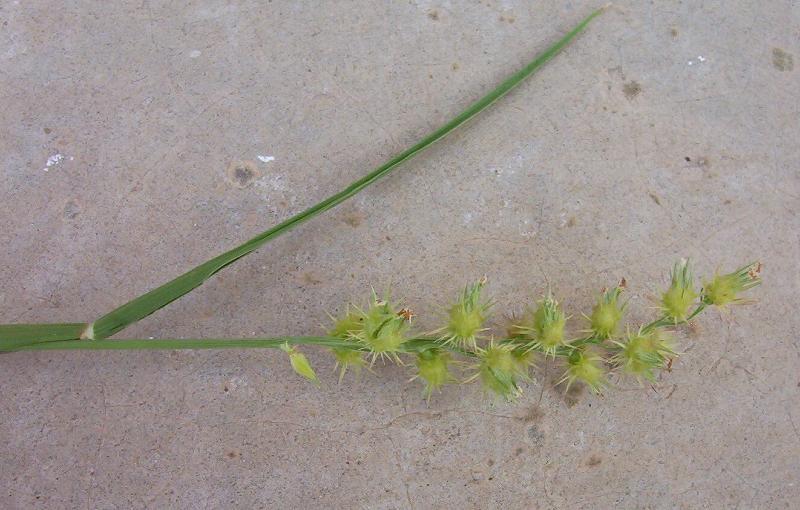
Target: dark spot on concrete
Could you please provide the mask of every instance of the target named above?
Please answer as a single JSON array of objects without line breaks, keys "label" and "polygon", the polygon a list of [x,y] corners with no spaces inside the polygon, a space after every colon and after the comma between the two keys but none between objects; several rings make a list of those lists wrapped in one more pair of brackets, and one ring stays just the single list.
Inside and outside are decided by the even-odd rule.
[{"label": "dark spot on concrete", "polygon": [[543,447],[545,440],[545,434],[535,425],[533,425],[528,428],[527,433],[529,438],[533,444],[538,447]]},{"label": "dark spot on concrete", "polygon": [[515,17],[511,16],[506,16],[502,15],[499,17],[499,21],[504,22],[508,22],[509,24],[513,24],[515,21]]},{"label": "dark spot on concrete", "polygon": [[313,273],[309,272],[304,272],[301,278],[303,283],[306,284],[314,285],[322,283],[322,280],[316,277]]},{"label": "dark spot on concrete", "polygon": [[452,71],[458,71],[460,67],[459,63],[458,62],[454,62],[451,66]]},{"label": "dark spot on concrete", "polygon": [[577,223],[576,217],[575,216],[571,216],[568,220],[566,224],[567,227],[574,227]]},{"label": "dark spot on concrete", "polygon": [[677,27],[671,27],[670,30],[670,34],[673,38],[677,38],[679,34]]},{"label": "dark spot on concrete", "polygon": [[602,462],[602,458],[598,455],[594,454],[589,457],[589,458],[586,463],[588,467],[595,467],[601,464]]},{"label": "dark spot on concrete", "polygon": [[641,93],[642,89],[641,85],[635,81],[631,81],[624,84],[623,87],[623,92],[627,99],[631,100],[638,96]]},{"label": "dark spot on concrete", "polygon": [[564,397],[565,402],[569,408],[574,406],[580,402],[581,397],[585,391],[584,385],[580,384],[573,384],[567,391]]},{"label": "dark spot on concrete", "polygon": [[725,200],[724,200],[723,204],[728,205],[732,204],[732,200],[731,199],[727,199]]},{"label": "dark spot on concrete", "polygon": [[241,166],[235,168],[233,176],[237,182],[241,185],[245,185],[252,179],[253,175],[250,169],[246,167]]},{"label": "dark spot on concrete", "polygon": [[427,14],[430,19],[436,21],[440,20],[439,19],[439,15],[438,11],[434,9],[435,10],[429,10]]},{"label": "dark spot on concrete", "polygon": [[772,62],[774,67],[780,71],[784,72],[788,71],[792,71],[794,67],[793,56],[787,52],[780,48],[775,47],[772,51]]},{"label": "dark spot on concrete", "polygon": [[45,134],[49,134],[53,131],[50,128],[46,127],[44,127],[43,130]]},{"label": "dark spot on concrete", "polygon": [[544,411],[538,405],[534,405],[529,411],[525,417],[525,421],[532,423],[536,423],[541,422],[545,415]]},{"label": "dark spot on concrete", "polygon": [[351,227],[355,228],[361,225],[364,219],[364,215],[360,211],[356,210],[350,210],[344,214],[343,221]]},{"label": "dark spot on concrete", "polygon": [[76,218],[81,212],[81,207],[78,201],[74,199],[69,199],[65,204],[63,210],[63,218],[67,220],[71,220]]},{"label": "dark spot on concrete", "polygon": [[688,156],[687,156],[684,158],[686,162],[691,162],[691,158]]},{"label": "dark spot on concrete", "polygon": [[487,461],[487,465],[491,467],[491,465],[492,467],[495,463],[493,459],[488,459]]},{"label": "dark spot on concrete", "polygon": [[226,170],[226,174],[231,185],[238,188],[245,188],[251,185],[254,180],[260,176],[259,171],[254,163],[250,161],[238,161],[230,164]]},{"label": "dark spot on concrete", "polygon": [[515,450],[514,455],[515,457],[519,456],[524,452],[524,448],[522,447],[517,447]]},{"label": "dark spot on concrete", "polygon": [[660,207],[661,203],[660,199],[655,193],[651,192],[647,194],[649,195],[649,197],[658,205],[659,205]]},{"label": "dark spot on concrete", "polygon": [[228,452],[227,451],[226,456],[230,459],[234,459],[241,456],[241,454],[239,451],[235,450],[232,450]]},{"label": "dark spot on concrete", "polygon": [[229,388],[226,384],[223,388],[223,392],[229,392]]}]

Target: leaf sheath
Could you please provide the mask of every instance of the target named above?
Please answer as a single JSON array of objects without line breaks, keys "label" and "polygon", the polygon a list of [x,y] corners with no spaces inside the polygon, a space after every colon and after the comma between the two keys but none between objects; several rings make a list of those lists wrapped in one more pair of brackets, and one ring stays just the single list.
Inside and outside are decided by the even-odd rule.
[{"label": "leaf sheath", "polygon": [[56,323],[52,324],[20,324],[0,325],[0,351],[5,351],[16,350],[17,347],[55,341],[72,340],[78,339],[87,326],[85,323]]}]

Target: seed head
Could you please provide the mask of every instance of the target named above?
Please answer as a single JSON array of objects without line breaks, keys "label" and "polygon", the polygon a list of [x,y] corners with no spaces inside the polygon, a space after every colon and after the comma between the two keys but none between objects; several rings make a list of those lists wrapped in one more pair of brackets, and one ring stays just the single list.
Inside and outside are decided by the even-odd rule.
[{"label": "seed head", "polygon": [[429,400],[433,391],[437,390],[445,384],[456,381],[455,377],[451,374],[448,368],[451,358],[449,353],[438,349],[429,349],[419,353],[417,357],[416,364],[418,372],[412,380],[418,378],[422,379],[425,383],[424,396]]},{"label": "seed head", "polygon": [[602,293],[589,318],[591,332],[598,338],[603,339],[607,339],[613,337],[617,331],[625,308],[625,304],[618,304],[618,299],[622,291],[622,287],[618,286],[610,290],[607,290]]},{"label": "seed head", "polygon": [[671,276],[671,284],[667,291],[662,294],[661,304],[661,308],[665,315],[670,318],[676,323],[686,320],[691,306],[698,296],[694,289],[693,277],[688,259],[682,259],[675,264]]},{"label": "seed head", "polygon": [[477,349],[476,352],[480,361],[477,366],[478,372],[469,381],[479,377],[485,389],[501,397],[510,402],[520,395],[522,391],[518,385],[518,379],[527,377],[527,365],[524,369],[514,352],[515,348],[513,344],[507,343],[496,344],[493,340],[485,349]]},{"label": "seed head", "polygon": [[527,310],[521,320],[511,326],[512,337],[522,340],[527,340],[529,350],[539,350],[555,356],[557,349],[565,344],[564,339],[564,331],[567,317],[556,299],[549,295],[540,301],[535,311]]},{"label": "seed head", "polygon": [[388,356],[399,361],[396,354],[406,339],[406,334],[408,327],[408,321],[399,314],[399,310],[388,298],[379,300],[373,290],[369,305],[366,311],[359,311],[359,317],[360,329],[351,334],[352,338],[363,343],[373,354],[373,362],[377,356]]},{"label": "seed head", "polygon": [[731,304],[739,304],[746,301],[738,296],[740,293],[757,286],[761,283],[760,273],[761,269],[761,263],[755,262],[742,267],[731,273],[722,275],[715,274],[712,280],[704,282],[702,293],[702,301],[707,304],[722,307]]},{"label": "seed head", "polygon": [[567,359],[567,369],[559,383],[567,382],[567,391],[574,382],[581,382],[585,384],[596,394],[601,394],[604,387],[608,385],[606,377],[606,372],[602,366],[603,358],[591,355],[582,349],[574,349]]},{"label": "seed head", "polygon": [[669,367],[672,358],[677,356],[670,339],[663,331],[655,329],[646,333],[641,329],[634,334],[628,333],[627,339],[621,342],[614,342],[619,349],[615,356],[611,360],[614,365],[621,367],[624,371],[640,380],[644,379],[650,382],[655,381],[655,370]]},{"label": "seed head", "polygon": [[454,345],[463,349],[475,349],[477,345],[477,340],[482,332],[485,331],[484,324],[488,316],[488,310],[492,304],[482,299],[481,292],[487,281],[485,276],[476,283],[466,286],[459,298],[448,310],[448,321],[447,325],[436,331],[442,343]]}]

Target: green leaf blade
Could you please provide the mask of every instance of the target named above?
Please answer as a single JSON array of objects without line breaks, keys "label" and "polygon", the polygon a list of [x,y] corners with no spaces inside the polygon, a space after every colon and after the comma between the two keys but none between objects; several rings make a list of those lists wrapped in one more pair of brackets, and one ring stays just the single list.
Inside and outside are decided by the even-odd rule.
[{"label": "green leaf blade", "polygon": [[148,316],[196,288],[223,268],[252,252],[272,239],[332,208],[346,200],[452,132],[509,92],[553,57],[587,26],[604,9],[599,9],[588,16],[563,37],[540,54],[527,65],[509,77],[493,90],[470,106],[450,121],[428,135],[417,143],[342,190],[319,203],[267,230],[237,247],[213,258],[165,284],[134,299],[103,316],[92,324],[90,339],[102,339],[113,335],[128,326]]},{"label": "green leaf blade", "polygon": [[88,325],[85,323],[56,323],[52,324],[20,324],[0,325],[0,351],[9,351],[25,345],[46,343],[79,339]]}]

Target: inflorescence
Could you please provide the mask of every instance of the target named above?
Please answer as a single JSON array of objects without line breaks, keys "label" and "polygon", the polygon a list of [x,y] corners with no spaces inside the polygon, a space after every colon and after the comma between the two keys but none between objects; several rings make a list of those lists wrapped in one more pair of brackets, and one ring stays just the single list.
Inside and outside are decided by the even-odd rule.
[{"label": "inflorescence", "polygon": [[[370,369],[377,360],[386,360],[403,365],[403,357],[414,356],[414,378],[422,381],[426,398],[446,384],[480,381],[486,391],[510,402],[522,393],[521,383],[532,381],[531,370],[539,359],[553,358],[563,366],[563,375],[558,383],[567,387],[580,382],[599,395],[615,381],[627,376],[643,383],[654,383],[660,370],[669,370],[678,354],[672,332],[677,326],[688,323],[709,306],[725,309],[730,305],[747,303],[739,294],[760,284],[761,263],[748,264],[729,274],[716,274],[697,290],[689,261],[684,259],[674,264],[669,285],[658,301],[659,318],[646,325],[623,325],[627,304],[623,297],[627,284],[623,278],[615,288],[602,290],[589,315],[583,315],[583,336],[569,339],[567,326],[570,318],[551,292],[519,316],[510,318],[504,339],[496,339],[487,325],[493,303],[484,296],[486,277],[466,287],[446,310],[442,327],[427,334],[416,336],[412,333],[412,311],[393,302],[388,295],[380,299],[374,291],[365,309],[350,304],[328,332],[328,337],[341,340],[341,345],[331,349],[336,359],[340,382],[349,368],[357,373],[364,367]],[[318,384],[316,375],[305,357],[297,349],[288,345],[284,347],[296,372]]]}]

